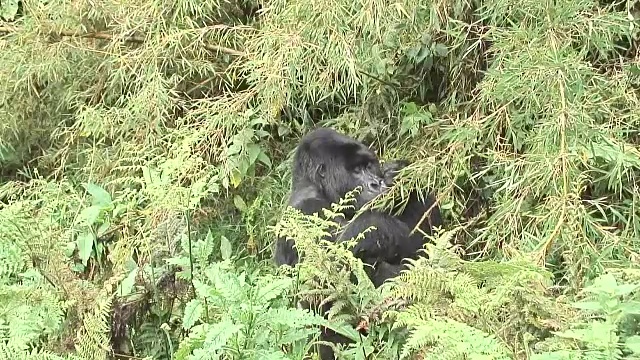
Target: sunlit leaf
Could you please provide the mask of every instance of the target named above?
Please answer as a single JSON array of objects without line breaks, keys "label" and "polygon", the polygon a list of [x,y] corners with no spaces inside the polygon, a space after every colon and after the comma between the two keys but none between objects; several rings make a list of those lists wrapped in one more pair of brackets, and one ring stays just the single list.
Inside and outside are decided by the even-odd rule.
[{"label": "sunlit leaf", "polygon": [[86,266],[89,259],[91,255],[94,245],[95,238],[93,233],[90,231],[85,231],[79,235],[76,239],[76,243],[78,248],[78,253],[82,264]]}]

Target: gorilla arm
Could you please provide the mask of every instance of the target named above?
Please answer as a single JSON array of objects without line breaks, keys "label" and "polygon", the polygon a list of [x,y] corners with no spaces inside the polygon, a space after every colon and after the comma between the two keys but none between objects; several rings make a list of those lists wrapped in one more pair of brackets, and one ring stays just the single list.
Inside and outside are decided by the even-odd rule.
[{"label": "gorilla arm", "polygon": [[387,214],[375,211],[366,211],[349,223],[337,241],[347,241],[355,238],[363,232],[363,238],[359,240],[353,249],[354,255],[368,265],[365,269],[374,285],[378,287],[387,279],[397,276],[403,267],[401,263],[404,245],[409,239],[409,228],[401,221]]},{"label": "gorilla arm", "polygon": [[[323,217],[323,209],[331,208],[331,204],[325,199],[321,195],[314,185],[311,184],[293,191],[290,199],[288,205],[307,215],[317,214]],[[299,256],[297,251],[294,247],[294,241],[280,236],[276,241],[276,245],[274,257],[277,267],[286,264],[292,267],[299,262]],[[334,240],[331,238],[328,240]]]},{"label": "gorilla arm", "polygon": [[[407,241],[401,249],[400,256],[404,258],[414,258],[426,242],[424,234],[431,235],[433,227],[442,225],[442,219],[440,209],[433,194],[429,190],[423,200],[415,190],[410,192],[407,200],[398,202],[392,210],[392,214],[409,228],[410,235]],[[394,160],[384,164],[383,169],[386,186],[392,186],[399,171],[410,164],[407,160]],[[425,219],[423,218],[428,211],[428,213]]]}]

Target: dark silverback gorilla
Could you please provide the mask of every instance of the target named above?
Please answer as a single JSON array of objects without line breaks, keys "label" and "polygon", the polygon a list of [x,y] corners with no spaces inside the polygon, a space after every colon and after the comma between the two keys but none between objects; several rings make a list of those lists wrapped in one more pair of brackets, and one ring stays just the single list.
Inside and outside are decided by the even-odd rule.
[{"label": "dark silverback gorilla", "polygon": [[[316,213],[322,216],[322,209],[329,209],[332,203],[336,203],[348,193],[360,185],[362,189],[356,199],[355,208],[344,215],[348,221],[358,209],[384,191],[386,187],[383,174],[378,160],[374,153],[362,143],[327,128],[320,128],[308,133],[301,141],[293,158],[292,189],[288,205],[308,215]],[[276,242],[275,259],[277,265],[287,264],[293,266],[298,262],[298,251],[293,247],[294,241],[281,238]]]},{"label": "dark silverback gorilla", "polygon": [[[405,161],[393,161],[381,168],[379,161],[373,151],[360,142],[327,128],[319,128],[305,135],[298,146],[293,160],[292,189],[288,204],[308,215],[316,213],[322,215],[322,208],[328,208],[358,186],[362,188],[358,196],[353,210],[345,214],[345,220],[350,221],[341,233],[334,236],[330,241],[343,241],[353,238],[371,226],[377,228],[366,233],[353,249],[354,255],[370,266],[364,267],[375,286],[380,286],[384,281],[397,275],[403,267],[402,259],[415,257],[426,241],[420,231],[411,232],[423,216],[426,210],[431,210],[430,215],[418,228],[429,235],[432,227],[441,225],[440,212],[432,195],[421,202],[416,193],[411,193],[408,202],[403,208],[398,204],[391,214],[377,210],[367,210],[354,219],[354,215],[357,210],[393,185],[394,179],[398,172],[409,164]],[[278,266],[285,264],[292,266],[299,262],[298,253],[294,246],[294,241],[279,237],[276,243],[275,261]],[[324,328],[321,340],[337,343],[346,343],[347,339]],[[325,360],[334,359],[333,351],[329,347],[320,346],[320,357]]]}]

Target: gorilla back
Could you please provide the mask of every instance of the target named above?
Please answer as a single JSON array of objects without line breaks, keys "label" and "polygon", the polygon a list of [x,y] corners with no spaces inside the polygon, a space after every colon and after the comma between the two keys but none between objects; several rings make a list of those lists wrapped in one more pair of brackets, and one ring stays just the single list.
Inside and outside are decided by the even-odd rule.
[{"label": "gorilla back", "polygon": [[[358,209],[384,191],[385,187],[383,174],[378,160],[374,152],[358,141],[328,128],[319,128],[312,131],[303,137],[295,153],[293,160],[292,183],[292,189],[288,204],[307,215],[316,214],[322,215],[322,208],[327,209],[357,187],[361,187],[361,191],[356,198],[355,208],[344,215],[349,220]],[[285,264],[292,266],[298,262],[298,254],[293,241],[281,238],[276,241],[275,260],[278,266]]]}]

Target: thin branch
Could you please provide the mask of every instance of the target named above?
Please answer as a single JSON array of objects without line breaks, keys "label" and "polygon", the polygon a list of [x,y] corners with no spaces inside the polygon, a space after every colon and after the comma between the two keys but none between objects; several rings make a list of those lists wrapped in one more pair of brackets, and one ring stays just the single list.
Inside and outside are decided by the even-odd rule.
[{"label": "thin branch", "polygon": [[[87,33],[79,31],[65,30],[61,30],[52,33],[61,37],[74,37],[109,40],[114,40],[116,36],[108,33],[100,32],[95,32]],[[205,43],[204,48],[213,52],[220,52],[235,56],[245,56],[245,53],[237,50],[217,45],[206,45]],[[134,36],[128,36],[123,39],[125,42],[140,43],[144,43],[145,41],[144,37]],[[18,29],[14,27],[5,25],[6,26],[0,26],[0,34],[2,33],[6,34],[18,32]],[[42,30],[40,34],[45,34]]]}]

